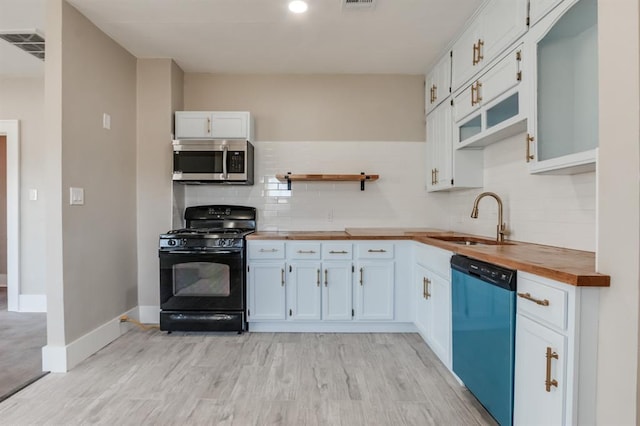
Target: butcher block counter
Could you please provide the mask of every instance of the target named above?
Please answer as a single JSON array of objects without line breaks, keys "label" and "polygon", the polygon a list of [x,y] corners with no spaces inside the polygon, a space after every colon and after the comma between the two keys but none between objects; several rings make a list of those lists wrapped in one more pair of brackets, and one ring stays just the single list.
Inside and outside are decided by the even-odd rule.
[{"label": "butcher block counter", "polygon": [[538,275],[576,286],[609,287],[611,277],[595,272],[595,253],[556,247],[512,241],[499,245],[463,245],[437,238],[477,238],[484,241],[487,237],[480,237],[468,234],[458,233],[429,228],[348,228],[343,231],[301,231],[279,232],[257,232],[248,236],[247,240],[410,240],[438,247],[446,250],[501,266]]}]

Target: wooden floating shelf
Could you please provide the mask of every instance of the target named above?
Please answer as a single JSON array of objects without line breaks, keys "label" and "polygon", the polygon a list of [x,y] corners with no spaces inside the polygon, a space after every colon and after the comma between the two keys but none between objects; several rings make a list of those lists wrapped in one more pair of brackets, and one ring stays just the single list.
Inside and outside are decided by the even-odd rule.
[{"label": "wooden floating shelf", "polygon": [[277,174],[276,179],[287,182],[288,186],[288,190],[291,190],[291,182],[296,181],[356,181],[361,183],[361,190],[364,190],[365,181],[374,181],[379,179],[379,175],[375,174],[367,174],[363,173],[359,174],[293,174],[290,173],[286,174]]}]

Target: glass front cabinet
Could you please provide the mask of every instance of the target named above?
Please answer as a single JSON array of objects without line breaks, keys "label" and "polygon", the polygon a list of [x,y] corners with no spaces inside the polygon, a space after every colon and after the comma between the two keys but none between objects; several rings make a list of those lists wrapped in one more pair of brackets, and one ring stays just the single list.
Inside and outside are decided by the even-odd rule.
[{"label": "glass front cabinet", "polygon": [[573,174],[595,170],[596,155],[598,143],[598,72],[597,31],[597,0],[565,0],[532,27],[526,37],[534,52],[530,65],[530,71],[534,77],[529,79],[531,96],[527,128],[528,132],[525,136],[526,158],[532,173]]}]

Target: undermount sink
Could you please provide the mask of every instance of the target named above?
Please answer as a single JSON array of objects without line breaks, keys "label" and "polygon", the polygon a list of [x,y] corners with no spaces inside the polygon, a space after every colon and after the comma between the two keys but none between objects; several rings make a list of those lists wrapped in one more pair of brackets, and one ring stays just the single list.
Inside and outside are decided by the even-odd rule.
[{"label": "undermount sink", "polygon": [[434,236],[430,236],[429,238],[437,239],[443,241],[449,242],[460,245],[466,245],[470,246],[477,245],[512,245],[512,243],[506,242],[500,242],[496,240],[479,237],[467,236],[438,235]]}]

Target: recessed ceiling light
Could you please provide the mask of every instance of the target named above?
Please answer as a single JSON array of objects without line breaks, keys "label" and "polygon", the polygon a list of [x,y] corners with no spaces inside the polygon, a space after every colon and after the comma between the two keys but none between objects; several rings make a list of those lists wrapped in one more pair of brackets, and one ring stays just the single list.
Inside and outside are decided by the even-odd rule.
[{"label": "recessed ceiling light", "polygon": [[306,12],[308,8],[308,6],[306,2],[301,0],[295,0],[290,2],[288,7],[291,12],[299,14],[302,13]]}]

